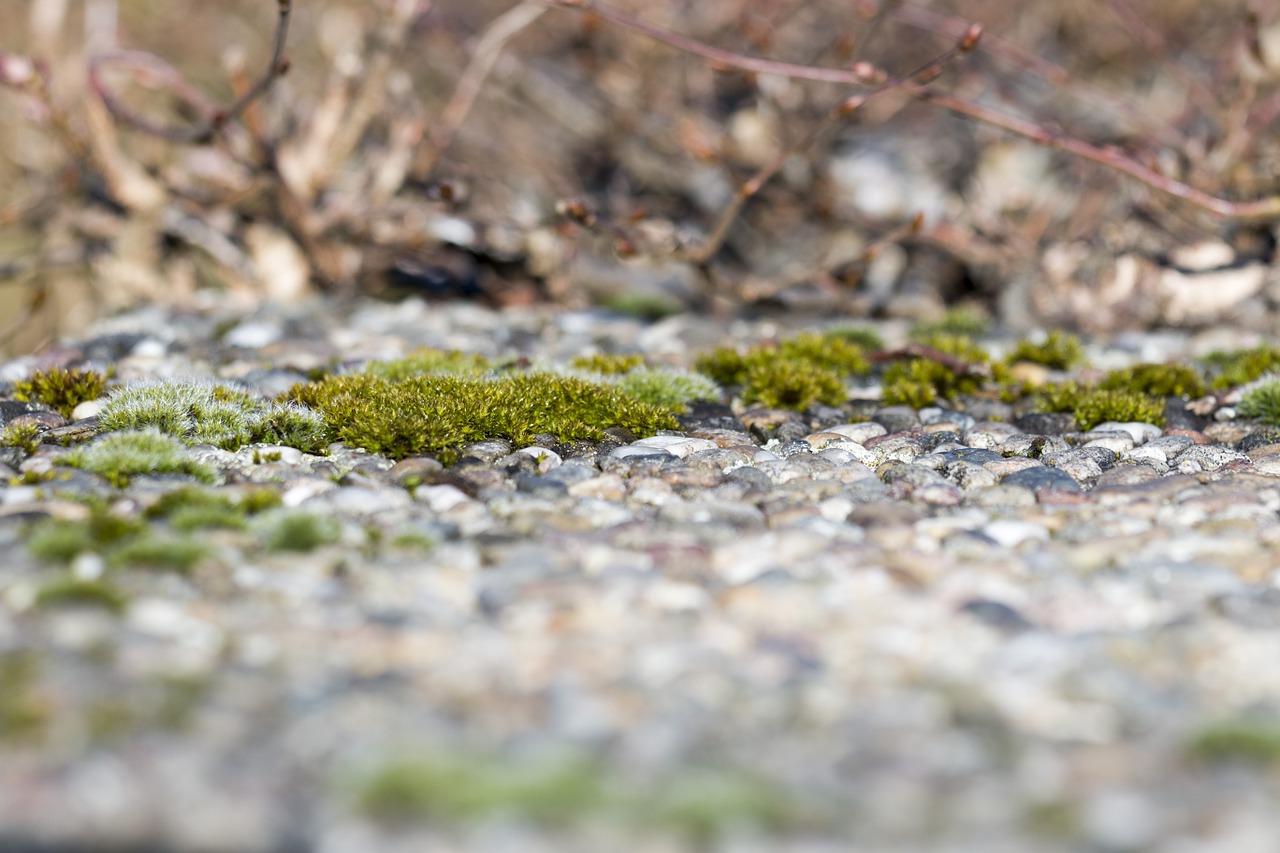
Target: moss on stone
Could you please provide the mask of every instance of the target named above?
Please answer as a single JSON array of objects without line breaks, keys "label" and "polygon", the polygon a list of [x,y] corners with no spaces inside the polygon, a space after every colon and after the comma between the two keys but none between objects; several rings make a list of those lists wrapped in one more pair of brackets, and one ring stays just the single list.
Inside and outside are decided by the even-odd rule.
[{"label": "moss on stone", "polygon": [[1055,330],[1048,333],[1042,340],[1036,341],[1025,339],[1019,341],[1005,359],[1006,364],[1025,362],[1037,364],[1056,370],[1067,370],[1079,364],[1083,359],[1083,349],[1080,339],[1074,335]]},{"label": "moss on stone", "polygon": [[47,582],[36,593],[35,605],[40,608],[71,606],[100,608],[116,614],[123,612],[127,605],[127,599],[123,592],[107,581],[101,579],[87,580],[71,577],[66,577]]},{"label": "moss on stone", "polygon": [[757,403],[770,408],[780,408],[801,411],[817,403],[837,405],[845,400],[847,395],[844,383],[836,373],[799,359],[779,359],[759,362],[751,366],[747,373],[742,402],[749,404]]},{"label": "moss on stone", "polygon": [[421,348],[400,359],[367,363],[360,372],[390,380],[400,380],[419,375],[441,373],[469,376],[481,376],[490,371],[491,365],[488,359],[476,354],[430,348]]},{"label": "moss on stone", "polygon": [[615,379],[617,386],[628,395],[642,402],[683,413],[688,403],[701,400],[718,400],[721,395],[720,389],[712,379],[700,373],[672,368],[640,368],[631,370]]},{"label": "moss on stone", "polygon": [[1111,371],[1096,385],[1101,390],[1130,392],[1163,397],[1200,397],[1205,391],[1204,382],[1199,373],[1191,366],[1179,364],[1159,364],[1146,363]]},{"label": "moss on stone", "polygon": [[295,511],[281,511],[264,514],[257,519],[254,525],[262,534],[264,547],[271,551],[308,551],[338,541],[340,528],[336,519],[312,513]]},{"label": "moss on stone", "polygon": [[947,310],[942,317],[935,320],[918,322],[911,327],[910,336],[913,340],[924,342],[938,333],[970,337],[980,337],[987,334],[991,327],[991,319],[986,313],[975,307],[969,306],[957,306]]},{"label": "moss on stone", "polygon": [[1212,762],[1239,762],[1257,764],[1274,764],[1280,761],[1280,721],[1272,719],[1241,719],[1208,724],[1192,734],[1187,743],[1187,751],[1194,758]]},{"label": "moss on stone", "polygon": [[1263,345],[1249,349],[1232,351],[1216,351],[1200,359],[1211,379],[1211,386],[1216,389],[1226,389],[1243,385],[1256,380],[1266,373],[1280,370],[1280,347],[1272,345]]},{"label": "moss on stone", "polygon": [[23,401],[38,402],[49,406],[68,419],[79,404],[100,398],[106,390],[107,377],[97,371],[62,367],[45,370],[37,370],[27,379],[14,384],[13,398]]},{"label": "moss on stone", "polygon": [[108,433],[57,458],[58,464],[75,467],[101,475],[116,487],[125,487],[133,476],[149,474],[185,474],[207,483],[213,483],[217,476],[213,469],[193,459],[182,442],[155,429],[143,429]]},{"label": "moss on stone", "polygon": [[34,453],[40,445],[40,429],[36,424],[32,423],[8,425],[0,430],[0,446],[7,447],[16,447],[28,454]]},{"label": "moss on stone", "polygon": [[144,534],[147,528],[140,520],[110,512],[103,507],[91,507],[89,518],[81,521],[61,519],[47,519],[34,525],[27,538],[27,547],[31,554],[39,559],[66,563],[85,552],[103,553],[112,546]]},{"label": "moss on stone", "polygon": [[322,453],[327,442],[323,421],[317,414],[306,409],[259,399],[244,390],[222,383],[191,380],[137,383],[123,387],[110,395],[99,418],[99,428],[106,431],[154,429],[177,438],[188,444],[208,444],[232,451],[251,442],[285,444],[307,452]]},{"label": "moss on stone", "polygon": [[1164,422],[1164,402],[1162,398],[1134,391],[1104,389],[1072,382],[1067,382],[1048,386],[1041,390],[1035,402],[1036,410],[1044,412],[1070,412],[1074,415],[1081,430],[1088,430],[1105,421],[1132,422],[1142,422],[1162,426]]},{"label": "moss on stone", "polygon": [[599,440],[608,427],[622,427],[638,435],[651,435],[662,429],[676,429],[675,417],[668,408],[643,403],[616,387],[575,377],[541,373],[517,373],[490,379],[437,374],[390,380],[362,373],[336,377],[293,387],[285,398],[315,408],[323,417],[333,439],[396,459],[429,453],[451,463],[463,445],[484,439],[503,438],[519,445],[531,443],[536,434],[552,434],[563,440]]},{"label": "moss on stone", "polygon": [[599,353],[590,355],[578,356],[572,359],[570,363],[573,368],[583,371],[605,375],[625,374],[638,368],[644,364],[644,356],[638,353],[615,354],[607,353]]},{"label": "moss on stone", "polygon": [[1242,397],[1237,407],[1237,413],[1242,417],[1254,419],[1271,426],[1280,426],[1280,377],[1275,378],[1261,383],[1247,391]]}]

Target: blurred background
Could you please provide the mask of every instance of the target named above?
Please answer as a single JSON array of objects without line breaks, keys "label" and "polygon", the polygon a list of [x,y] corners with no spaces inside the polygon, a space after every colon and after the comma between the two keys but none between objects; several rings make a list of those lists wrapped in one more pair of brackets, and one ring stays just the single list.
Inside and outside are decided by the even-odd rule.
[{"label": "blurred background", "polygon": [[[1010,327],[1063,326],[1097,333],[1162,324],[1272,327],[1279,299],[1272,222],[1233,223],[1206,215],[1148,187],[896,90],[831,123],[831,109],[861,88],[737,70],[673,48],[593,11],[496,0],[309,0],[293,10],[288,39],[289,71],[212,141],[196,143],[152,136],[104,107],[103,93],[147,121],[187,129],[252,86],[270,60],[278,10],[273,0],[198,3],[185,0],[5,0],[0,56],[0,356],[28,352],[78,331],[101,314],[150,300],[198,310],[205,300],[296,300],[310,296],[463,299],[509,308],[542,303],[602,307],[656,317],[685,310],[927,318],[957,305],[969,305]],[[1075,2],[772,0],[614,0],[610,7],[731,53],[838,69],[866,61],[891,74],[906,74],[952,47],[970,22],[986,29],[978,51],[947,64],[931,86],[975,104],[1117,152],[1226,199],[1257,199],[1277,192],[1276,118],[1280,115],[1280,30],[1273,10],[1225,0],[1082,0]],[[781,164],[705,263],[690,262],[744,181],[774,161]],[[88,72],[97,56],[97,92]]]}]

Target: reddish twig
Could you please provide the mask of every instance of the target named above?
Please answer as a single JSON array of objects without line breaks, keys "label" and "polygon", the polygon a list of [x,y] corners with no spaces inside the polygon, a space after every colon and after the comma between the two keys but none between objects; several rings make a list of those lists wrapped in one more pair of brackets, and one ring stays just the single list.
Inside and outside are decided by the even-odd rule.
[{"label": "reddish twig", "polygon": [[[153,54],[130,51],[95,56],[89,61],[88,77],[90,86],[117,122],[133,129],[174,142],[187,143],[205,143],[225,125],[239,118],[244,111],[267,91],[275,80],[287,71],[288,63],[284,55],[293,0],[277,0],[278,14],[272,55],[266,69],[257,81],[227,106],[217,106],[171,65]],[[123,104],[110,90],[102,77],[106,68],[133,69],[136,79],[141,74],[157,80],[201,117],[198,123],[190,127],[168,125],[150,120]]]},{"label": "reddish twig", "polygon": [[991,373],[990,365],[980,362],[970,362],[929,346],[914,341],[896,349],[875,351],[867,355],[873,361],[879,363],[917,358],[921,358],[933,361],[953,371],[959,376],[967,376],[990,377]]}]

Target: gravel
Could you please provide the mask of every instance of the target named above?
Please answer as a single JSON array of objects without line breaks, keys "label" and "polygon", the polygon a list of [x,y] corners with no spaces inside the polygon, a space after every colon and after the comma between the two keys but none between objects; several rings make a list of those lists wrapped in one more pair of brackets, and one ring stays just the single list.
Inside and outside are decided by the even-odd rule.
[{"label": "gravel", "polygon": [[[319,456],[280,446],[191,452],[218,471],[216,492],[241,499],[267,489],[281,499],[240,528],[198,530],[203,556],[185,571],[148,567],[101,546],[62,564],[32,554],[39,524],[88,519],[87,496],[113,517],[140,518],[164,496],[195,481],[181,474],[138,477],[122,489],[80,470],[64,481],[20,483],[56,466],[57,447],[0,460],[12,484],[0,488],[0,850],[573,850],[1266,851],[1279,834],[1274,767],[1280,756],[1280,444],[1251,442],[1245,422],[1164,431],[1150,424],[1108,423],[1082,434],[1060,419],[989,420],[943,409],[880,408],[868,422],[841,422],[839,408],[800,414],[696,406],[677,432],[633,441],[541,446],[479,441],[451,468],[425,457],[394,461],[343,446]],[[127,314],[56,352],[116,364],[117,377],[218,376],[276,393],[318,366],[397,356],[423,344],[554,363],[591,351],[657,351],[674,364],[717,339],[714,321],[679,315],[653,326],[615,316],[409,303],[333,307]],[[118,606],[75,604],[49,591],[72,583],[118,590]],[[784,333],[777,320],[734,324],[744,340]],[[43,363],[37,355],[0,368],[10,382]],[[15,418],[30,408],[0,400],[0,417]],[[176,517],[144,523],[173,538]]]}]

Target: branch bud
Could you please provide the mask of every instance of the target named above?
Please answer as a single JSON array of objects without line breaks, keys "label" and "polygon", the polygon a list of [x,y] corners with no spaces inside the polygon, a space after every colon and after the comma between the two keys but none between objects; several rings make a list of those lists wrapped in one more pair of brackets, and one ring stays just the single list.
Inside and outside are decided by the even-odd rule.
[{"label": "branch bud", "polygon": [[958,43],[957,50],[962,54],[971,52],[978,44],[983,33],[983,28],[981,24],[973,23],[969,27]]}]

